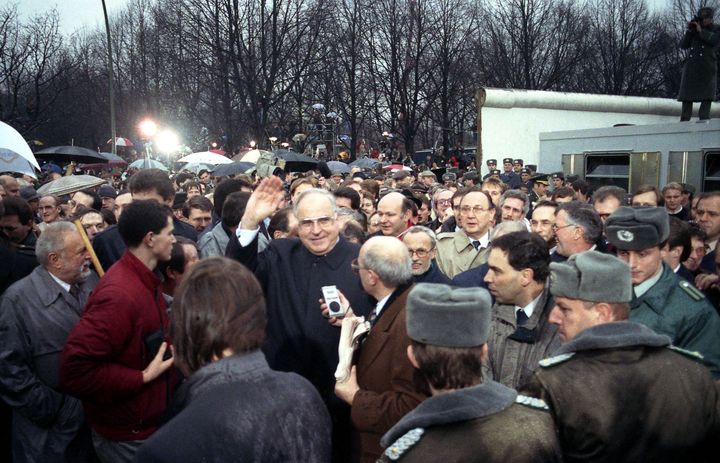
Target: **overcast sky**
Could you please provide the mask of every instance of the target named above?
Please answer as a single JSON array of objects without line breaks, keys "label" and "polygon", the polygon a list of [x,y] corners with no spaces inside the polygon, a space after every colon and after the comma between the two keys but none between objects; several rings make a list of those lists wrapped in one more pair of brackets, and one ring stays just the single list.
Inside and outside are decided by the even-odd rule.
[{"label": "overcast sky", "polygon": [[[18,10],[23,17],[44,12],[56,7],[60,15],[61,23],[61,32],[69,34],[80,28],[85,27],[92,29],[98,26],[103,26],[103,13],[101,0],[9,0],[18,4]],[[113,12],[121,10],[130,0],[106,0],[109,15],[112,16]],[[671,4],[672,0],[648,0],[648,4],[653,8],[663,8],[667,5]],[[4,2],[8,0],[0,0]]]}]

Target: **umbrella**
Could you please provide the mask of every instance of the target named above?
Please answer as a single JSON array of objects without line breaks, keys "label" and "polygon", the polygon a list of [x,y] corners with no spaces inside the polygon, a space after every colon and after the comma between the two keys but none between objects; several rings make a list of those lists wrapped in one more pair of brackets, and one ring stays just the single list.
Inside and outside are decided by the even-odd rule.
[{"label": "umbrella", "polygon": [[375,167],[375,166],[380,162],[376,160],[371,158],[361,158],[354,161],[350,164],[350,167],[359,167],[365,169],[371,169]]},{"label": "umbrella", "polygon": [[212,174],[216,177],[221,177],[234,175],[244,173],[246,173],[251,170],[255,169],[255,164],[247,162],[233,162],[229,164],[224,164],[216,167]]},{"label": "umbrella", "polygon": [[144,169],[155,168],[163,170],[168,172],[168,168],[160,162],[156,160],[149,159],[143,158],[145,159],[139,159],[130,164],[128,168]]},{"label": "umbrella", "polygon": [[89,188],[95,187],[106,183],[106,181],[100,178],[88,175],[72,175],[63,177],[45,184],[38,188],[37,193],[42,196],[45,195],[50,195],[59,196],[66,195]]},{"label": "umbrella", "polygon": [[261,160],[266,161],[274,165],[275,157],[271,152],[263,150],[255,149],[237,155],[232,158],[232,161],[239,161],[248,162],[256,164]]},{"label": "umbrella", "polygon": [[[119,147],[130,147],[134,146],[132,142],[129,139],[121,137],[116,137],[115,141],[115,145]],[[111,145],[112,143],[112,138],[110,138],[106,143],[107,145]]]},{"label": "umbrella", "polygon": [[41,171],[46,172],[63,173],[63,169],[59,166],[51,162],[50,162],[43,164],[41,167]]},{"label": "umbrella", "polygon": [[339,161],[328,161],[327,164],[328,168],[333,172],[349,173],[351,169],[349,165],[343,162]]},{"label": "umbrella", "polygon": [[58,146],[44,149],[35,153],[36,158],[50,160],[65,162],[69,162],[74,161],[80,163],[100,163],[107,162],[107,159],[97,152],[84,148],[76,146]]},{"label": "umbrella", "polygon": [[225,151],[218,149],[210,149],[209,152],[212,153],[223,155],[227,154],[226,153]]},{"label": "umbrella", "polygon": [[192,172],[196,174],[202,170],[206,170],[211,171],[215,168],[216,164],[212,164],[197,162],[190,162],[182,167],[182,170],[186,170]]},{"label": "umbrella", "polygon": [[28,175],[36,179],[35,169],[31,162],[14,151],[4,148],[0,148],[0,172],[14,172]]},{"label": "umbrella", "polygon": [[411,171],[413,170],[409,167],[401,164],[391,164],[389,165],[383,166],[384,171],[385,170],[389,170],[393,172],[401,170]]},{"label": "umbrella", "polygon": [[93,170],[110,168],[119,167],[124,168],[128,164],[125,160],[118,156],[111,153],[102,152],[98,153],[107,159],[107,163],[85,163],[79,164],[78,168],[85,170]]},{"label": "umbrella", "polygon": [[208,151],[203,152],[199,152],[188,155],[181,158],[176,162],[199,163],[208,164],[212,165],[225,164],[231,163],[233,161],[222,155]]},{"label": "umbrella", "polygon": [[10,125],[0,122],[0,147],[16,154],[28,161],[34,168],[41,169],[29,146],[22,136],[13,128]]},{"label": "umbrella", "polygon": [[317,164],[317,160],[304,154],[293,151],[287,150],[275,150],[271,153],[278,158],[283,160],[287,163],[300,163]]}]

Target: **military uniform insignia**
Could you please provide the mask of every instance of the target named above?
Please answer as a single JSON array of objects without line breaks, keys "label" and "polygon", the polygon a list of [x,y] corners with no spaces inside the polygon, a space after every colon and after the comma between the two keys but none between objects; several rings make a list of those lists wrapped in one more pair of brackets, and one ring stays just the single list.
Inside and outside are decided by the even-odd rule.
[{"label": "military uniform insignia", "polygon": [[424,433],[424,428],[414,428],[402,436],[383,452],[391,461],[397,461],[404,453],[415,445],[421,438]]},{"label": "military uniform insignia", "polygon": [[704,358],[702,354],[700,352],[696,351],[690,351],[673,345],[669,345],[668,348],[675,351],[692,358],[695,360],[701,360]]},{"label": "military uniform insignia", "polygon": [[542,399],[526,396],[519,393],[516,398],[515,402],[529,407],[544,410],[549,410],[548,405]]},{"label": "military uniform insignia", "polygon": [[549,367],[563,362],[569,359],[574,356],[574,352],[562,354],[544,359],[539,362],[540,367]]},{"label": "military uniform insignia", "polygon": [[679,282],[679,287],[693,299],[697,301],[704,299],[705,295],[698,289],[693,285],[687,281],[681,278]]}]

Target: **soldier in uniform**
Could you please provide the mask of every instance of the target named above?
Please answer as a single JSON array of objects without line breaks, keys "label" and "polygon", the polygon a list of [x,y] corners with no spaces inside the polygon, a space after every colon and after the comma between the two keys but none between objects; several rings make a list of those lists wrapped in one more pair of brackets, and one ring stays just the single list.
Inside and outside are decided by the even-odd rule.
[{"label": "soldier in uniform", "polygon": [[513,169],[516,174],[520,174],[520,172],[523,168],[525,162],[521,159],[514,159],[513,162]]},{"label": "soldier in uniform", "polygon": [[507,185],[509,189],[515,189],[519,188],[521,183],[520,176],[514,172],[513,167],[513,158],[503,158],[503,164],[504,172],[499,178]]},{"label": "soldier in uniform", "polygon": [[411,291],[407,301],[407,331],[411,341],[407,353],[411,363],[423,374],[431,389],[433,395],[404,417],[383,436],[381,443],[386,448],[381,461],[422,462],[549,462],[560,461],[560,452],[553,423],[545,403],[541,400],[518,395],[516,391],[493,381],[483,380],[481,367],[487,356],[487,346],[490,324],[491,301],[487,292],[479,288],[453,288],[446,285],[420,283]]},{"label": "soldier in uniform", "polygon": [[701,292],[690,283],[678,277],[662,258],[663,252],[667,252],[669,231],[669,219],[665,208],[639,208],[619,207],[606,221],[607,240],[617,249],[618,257],[630,265],[632,273],[633,296],[630,306],[630,320],[644,324],[658,333],[668,335],[674,345],[692,351],[698,351],[703,357],[703,361],[716,379],[720,377],[720,344],[718,337],[720,330],[720,317]]},{"label": "soldier in uniform", "polygon": [[551,176],[553,184],[553,191],[558,189],[564,186],[565,184],[564,172],[556,172],[552,174],[551,175]]},{"label": "soldier in uniform", "polygon": [[526,188],[526,193],[529,193],[532,189],[532,184],[530,180],[530,172],[527,168],[523,168],[520,170],[521,186]]},{"label": "soldier in uniform", "polygon": [[492,171],[497,169],[497,161],[494,159],[489,159],[486,161],[486,165],[488,170],[488,174],[487,174],[483,177],[483,181],[491,176]]},{"label": "soldier in uniform", "polygon": [[556,298],[550,321],[557,324],[563,344],[555,357],[543,360],[528,384],[521,389],[523,394],[541,399],[549,406],[558,430],[564,462],[636,462],[715,461],[717,457],[717,441],[720,436],[720,423],[718,415],[718,392],[708,371],[697,359],[695,354],[674,347],[667,336],[655,333],[644,325],[628,321],[629,303],[633,298],[630,267],[615,257],[594,251],[589,251],[572,257],[564,263],[551,263],[551,293]]}]

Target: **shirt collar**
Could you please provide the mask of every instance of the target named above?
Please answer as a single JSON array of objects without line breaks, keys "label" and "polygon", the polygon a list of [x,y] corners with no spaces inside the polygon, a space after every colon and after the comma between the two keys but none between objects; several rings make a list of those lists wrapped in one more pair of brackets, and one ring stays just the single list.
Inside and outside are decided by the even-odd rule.
[{"label": "shirt collar", "polygon": [[393,293],[392,292],[377,302],[374,312],[377,317],[382,311],[389,298],[390,298]]},{"label": "shirt collar", "polygon": [[636,297],[639,298],[641,297],[648,291],[659,281],[663,271],[662,265],[654,276],[639,284],[634,286],[634,292]]},{"label": "shirt collar", "polygon": [[67,292],[69,292],[71,287],[71,285],[67,283],[60,279],[50,272],[48,272],[51,278]]},{"label": "shirt collar", "polygon": [[489,236],[490,232],[488,231],[487,233],[483,235],[480,239],[477,240],[467,235],[471,245],[474,241],[479,241],[480,243],[478,250],[481,249],[488,247],[489,243]]},{"label": "shirt collar", "polygon": [[520,310],[524,311],[528,318],[532,317],[534,310],[544,292],[540,292],[537,297],[524,307],[520,307],[516,305],[515,306],[515,312],[519,311]]}]

